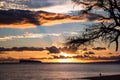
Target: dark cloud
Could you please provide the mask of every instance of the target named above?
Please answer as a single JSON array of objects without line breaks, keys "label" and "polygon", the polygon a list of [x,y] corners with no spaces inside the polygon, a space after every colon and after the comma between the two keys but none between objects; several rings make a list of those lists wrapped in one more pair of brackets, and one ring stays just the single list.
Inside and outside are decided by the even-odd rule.
[{"label": "dark cloud", "polygon": [[22,23],[22,21],[24,21],[23,25],[25,23],[29,23],[37,25],[41,25],[40,24],[36,17],[37,17],[38,13],[37,15],[37,12],[35,13],[31,11],[25,10],[0,10],[0,24],[11,24],[18,23]]},{"label": "dark cloud", "polygon": [[60,49],[54,46],[50,46],[52,47],[41,48],[43,47],[16,47],[8,48],[0,47],[0,53],[3,53],[5,51],[41,51],[45,50],[49,51],[49,54],[53,53],[57,54],[55,53],[60,53]]},{"label": "dark cloud", "polygon": [[46,51],[47,50],[51,53],[60,53],[60,51],[57,47],[53,46],[51,47],[46,47]]},{"label": "dark cloud", "polygon": [[98,47],[94,48],[91,49],[95,50],[106,50],[106,48],[104,47]]},{"label": "dark cloud", "polygon": [[61,24],[61,20],[65,20],[65,19],[69,21],[70,20],[80,20],[82,19],[78,16],[72,16],[61,14],[52,13],[43,11],[36,11],[22,10],[16,10],[10,9],[12,10],[0,10],[0,27],[2,27],[3,29],[4,25],[7,25],[9,28],[9,25],[12,25],[17,26],[15,28],[17,27],[18,29],[19,24],[21,28],[22,26],[26,27],[23,25],[27,24],[27,28],[29,23],[29,26],[44,25],[42,24],[50,23],[52,21],[56,21],[56,20],[60,21],[59,24],[60,22]]},{"label": "dark cloud", "polygon": [[[60,23],[74,21],[72,22],[77,21],[84,21],[82,20],[86,21],[86,18],[84,14],[82,14],[78,16],[77,15],[75,16],[76,15],[69,16],[71,15],[59,14],[53,13],[42,11],[35,11],[23,10],[11,9],[9,10],[0,10],[0,29],[1,27],[4,28],[4,27],[7,28],[5,27],[6,25],[8,29],[10,27],[15,28],[28,28],[30,27],[31,29],[31,26],[44,25],[54,25],[59,23],[60,25]],[[88,13],[87,15],[89,15]]]},{"label": "dark cloud", "polygon": [[95,57],[97,56],[93,56],[88,58],[91,58],[89,59],[98,60],[120,60],[120,56],[113,56],[105,57],[101,56]]},{"label": "dark cloud", "polygon": [[119,59],[120,61],[120,56],[111,56],[110,59]]},{"label": "dark cloud", "polygon": [[107,53],[111,55],[112,54],[114,53],[109,52],[111,53]]},{"label": "dark cloud", "polygon": [[87,51],[89,49],[85,48],[84,47],[83,51]]},{"label": "dark cloud", "polygon": [[120,60],[120,55],[116,56],[111,56],[107,57],[101,56],[96,56],[98,57],[95,56],[83,55],[84,56],[80,55],[75,55],[77,56],[73,56],[72,58],[79,59],[83,59],[87,60],[85,59],[90,60]]},{"label": "dark cloud", "polygon": [[[60,57],[55,55],[51,55],[53,56],[53,59],[59,59]],[[63,55],[63,57],[64,57],[64,56]]]},{"label": "dark cloud", "polygon": [[18,47],[8,48],[0,47],[0,51],[41,51],[46,50],[44,48],[40,48],[32,47]]},{"label": "dark cloud", "polygon": [[[72,54],[73,50],[71,50],[70,48],[63,47],[63,48],[57,48],[56,46],[46,47],[45,48],[42,48],[42,47],[12,47],[12,48],[4,48],[4,47],[0,47],[0,53],[3,53],[4,51],[43,51],[43,50],[46,50],[49,51],[49,54],[53,54],[53,53],[56,54],[56,53],[60,53],[62,50],[63,52],[71,52]],[[71,51],[72,51],[72,52]]]},{"label": "dark cloud", "polygon": [[77,56],[73,56],[73,58],[84,58],[84,56],[80,55],[75,55]]},{"label": "dark cloud", "polygon": [[45,57],[41,57],[43,58],[28,58],[31,60],[35,60],[42,59],[40,60],[45,59],[49,59]]},{"label": "dark cloud", "polygon": [[96,54],[94,52],[90,51],[86,52],[84,52],[85,55],[89,55]]}]

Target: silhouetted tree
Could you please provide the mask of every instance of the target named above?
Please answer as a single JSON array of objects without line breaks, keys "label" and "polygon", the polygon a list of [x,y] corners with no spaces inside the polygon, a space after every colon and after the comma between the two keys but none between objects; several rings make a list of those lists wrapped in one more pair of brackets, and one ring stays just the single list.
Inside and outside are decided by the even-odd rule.
[{"label": "silhouetted tree", "polygon": [[[92,10],[95,9],[101,9],[106,12],[107,12],[108,15],[107,16],[103,16],[103,21],[99,23],[95,23],[91,25],[87,28],[86,28],[84,32],[78,36],[70,37],[66,40],[66,45],[77,47],[81,46],[82,45],[89,45],[93,43],[95,41],[99,39],[102,41],[108,42],[109,43],[108,45],[109,47],[111,43],[115,42],[116,44],[116,51],[118,51],[119,45],[120,28],[120,0],[72,0],[75,4],[79,5],[83,5],[84,9],[84,12],[87,13]],[[104,21],[106,20],[110,20],[108,22]]]}]

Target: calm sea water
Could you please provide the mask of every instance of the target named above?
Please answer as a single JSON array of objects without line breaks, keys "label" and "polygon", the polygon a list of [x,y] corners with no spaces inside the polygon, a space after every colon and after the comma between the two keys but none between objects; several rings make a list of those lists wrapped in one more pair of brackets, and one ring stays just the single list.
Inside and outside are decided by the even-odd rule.
[{"label": "calm sea water", "polygon": [[120,64],[0,64],[0,80],[84,80],[79,78],[88,77],[95,76],[99,76],[99,72],[100,74],[102,71],[102,75],[107,75],[120,74]]}]

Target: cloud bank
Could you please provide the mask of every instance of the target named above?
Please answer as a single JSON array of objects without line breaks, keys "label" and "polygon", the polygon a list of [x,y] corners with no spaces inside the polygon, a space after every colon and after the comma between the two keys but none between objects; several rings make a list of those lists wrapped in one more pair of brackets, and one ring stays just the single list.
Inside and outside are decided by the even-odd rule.
[{"label": "cloud bank", "polygon": [[[16,47],[8,48],[0,47],[0,61],[8,60],[10,60],[8,59],[13,60],[17,58],[18,60],[22,58],[23,59],[25,59],[23,58],[28,59],[46,61],[44,60],[48,61],[55,60],[65,60],[63,59],[76,60],[78,62],[84,61],[87,62],[91,61],[92,62],[106,62],[106,61],[108,62],[120,60],[120,54],[114,54],[104,53],[104,56],[101,52],[101,54],[95,52],[87,51],[85,52],[84,50],[83,54],[79,53],[68,53],[64,52],[64,49],[67,49],[64,47],[60,48],[60,47],[58,48],[54,46],[50,46],[52,47],[44,47],[46,48],[38,47]],[[6,55],[6,57],[2,57],[4,56]],[[20,56],[22,57],[19,57]]]},{"label": "cloud bank", "polygon": [[[75,16],[72,16],[63,14],[53,13],[42,11],[37,11],[21,10],[0,10],[0,28],[28,28],[35,27],[39,25],[42,25],[47,26],[59,24],[71,22],[85,22],[87,20],[91,20],[91,16],[90,18],[91,15],[87,14],[83,14]],[[92,18],[92,20],[95,20],[100,18],[100,16],[95,15],[97,16],[93,18],[95,19]]]},{"label": "cloud bank", "polygon": [[27,39],[32,38],[30,39],[34,38],[38,38],[51,37],[59,37],[63,35],[65,33],[67,33],[69,35],[74,35],[79,34],[75,32],[71,32],[57,33],[31,33],[27,32],[21,35],[19,35],[13,36],[14,35],[0,37],[0,41],[4,41],[18,39]]}]

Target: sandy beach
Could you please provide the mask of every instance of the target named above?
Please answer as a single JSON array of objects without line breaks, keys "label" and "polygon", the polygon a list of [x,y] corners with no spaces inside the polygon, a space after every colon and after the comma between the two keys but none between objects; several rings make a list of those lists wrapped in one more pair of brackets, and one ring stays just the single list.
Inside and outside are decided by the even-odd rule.
[{"label": "sandy beach", "polygon": [[120,80],[120,75],[110,75],[106,76],[101,76],[95,77],[91,77],[81,78],[84,79],[97,80]]}]

